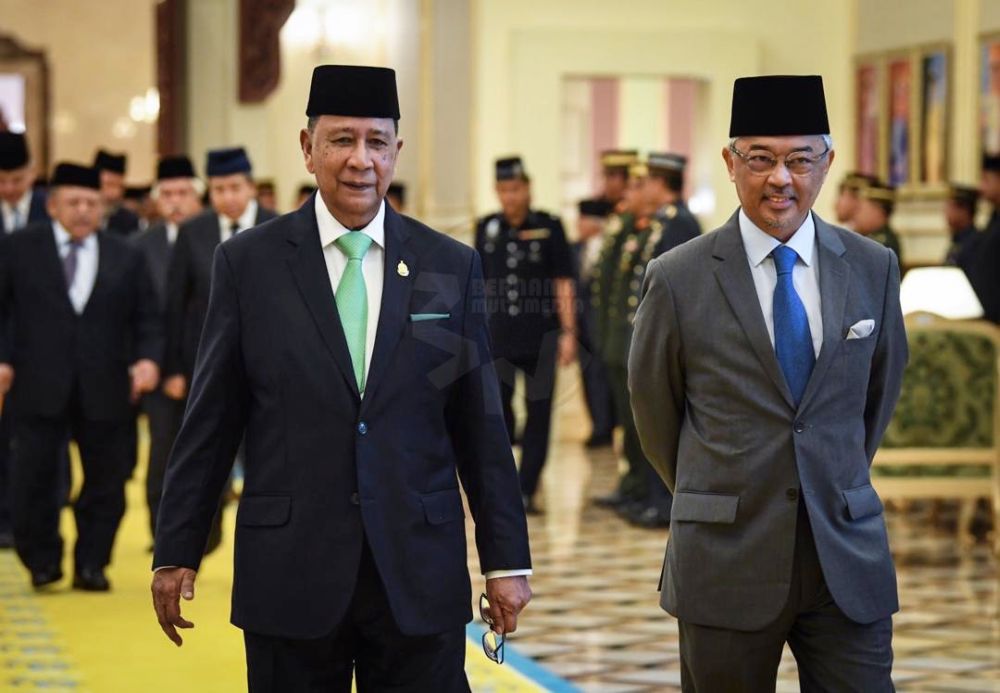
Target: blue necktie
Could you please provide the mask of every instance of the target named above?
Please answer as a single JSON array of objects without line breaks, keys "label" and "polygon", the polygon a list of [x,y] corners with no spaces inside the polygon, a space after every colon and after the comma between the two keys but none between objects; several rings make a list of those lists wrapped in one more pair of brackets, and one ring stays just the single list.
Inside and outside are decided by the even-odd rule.
[{"label": "blue necktie", "polygon": [[796,404],[800,403],[815,362],[815,355],[806,310],[793,285],[793,271],[798,255],[792,248],[782,245],[771,251],[777,272],[777,279],[773,299],[773,313],[775,348],[777,359]]}]

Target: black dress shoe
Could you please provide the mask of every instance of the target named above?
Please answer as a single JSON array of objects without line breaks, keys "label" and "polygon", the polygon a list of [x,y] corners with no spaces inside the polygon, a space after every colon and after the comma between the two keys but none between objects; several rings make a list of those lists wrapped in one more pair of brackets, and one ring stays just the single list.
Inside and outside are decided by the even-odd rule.
[{"label": "black dress shoe", "polygon": [[73,582],[73,588],[85,591],[102,592],[110,591],[111,586],[102,569],[98,568],[79,568],[76,573]]},{"label": "black dress shoe", "polygon": [[598,506],[613,509],[618,507],[630,501],[630,499],[626,496],[617,491],[607,495],[593,498],[593,502]]},{"label": "black dress shoe", "polygon": [[613,439],[611,434],[602,434],[604,435],[594,434],[587,439],[584,444],[585,448],[590,449],[596,449],[611,446]]},{"label": "black dress shoe", "polygon": [[61,570],[58,566],[49,566],[38,570],[32,571],[31,575],[32,585],[35,590],[41,590],[48,586],[58,582],[63,579],[63,574]]},{"label": "black dress shoe", "polygon": [[630,523],[638,527],[652,529],[670,528],[670,517],[668,512],[664,512],[655,506],[632,509],[627,518]]}]

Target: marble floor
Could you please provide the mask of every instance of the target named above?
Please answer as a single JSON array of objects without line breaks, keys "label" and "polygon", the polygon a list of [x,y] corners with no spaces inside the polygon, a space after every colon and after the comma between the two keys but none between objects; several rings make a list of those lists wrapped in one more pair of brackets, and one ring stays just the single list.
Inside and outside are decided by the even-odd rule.
[{"label": "marble floor", "polygon": [[[581,445],[588,429],[573,372],[561,373],[550,459],[544,474],[540,500],[546,514],[528,519],[535,570],[531,581],[534,597],[510,642],[518,652],[532,658],[579,690],[597,693],[679,690],[680,670],[676,621],[659,609],[656,588],[668,532],[633,528],[610,511],[594,506],[590,498],[608,493],[615,484],[618,463],[612,449],[589,452]],[[933,529],[925,511],[887,512],[892,547],[896,557],[902,609],[895,619],[895,681],[899,691],[1000,691],[1000,637],[998,565],[986,543],[964,547],[953,532]],[[798,691],[795,661],[786,649],[779,673],[779,691]],[[474,551],[470,551],[472,575],[478,575]]]}]

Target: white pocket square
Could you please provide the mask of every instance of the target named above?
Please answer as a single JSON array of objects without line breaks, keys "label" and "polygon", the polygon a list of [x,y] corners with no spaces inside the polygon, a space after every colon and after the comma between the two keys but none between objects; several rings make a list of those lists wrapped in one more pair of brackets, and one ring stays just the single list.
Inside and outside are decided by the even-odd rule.
[{"label": "white pocket square", "polygon": [[871,319],[868,319],[859,321],[850,327],[846,339],[848,340],[863,339],[868,337],[874,332],[875,326],[875,321]]}]

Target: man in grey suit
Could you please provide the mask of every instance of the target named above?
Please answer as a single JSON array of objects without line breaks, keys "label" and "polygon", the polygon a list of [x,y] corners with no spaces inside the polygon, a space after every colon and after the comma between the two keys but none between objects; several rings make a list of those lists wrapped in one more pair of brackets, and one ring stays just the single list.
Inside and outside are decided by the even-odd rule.
[{"label": "man in grey suit", "polygon": [[802,690],[892,691],[891,616],[898,608],[895,576],[880,499],[870,484],[870,464],[897,400],[908,349],[900,310],[898,264],[891,250],[823,221],[810,211],[834,159],[821,77],[746,77],[735,82],[729,147],[722,152],[742,205],[724,226],[651,262],[636,320],[629,365],[632,406],[644,451],[674,495],[670,536],[661,583],[661,606],[679,619],[683,689],[714,692],[774,690],[783,645],[788,642],[797,660]]},{"label": "man in grey suit", "polygon": [[[201,198],[205,191],[205,185],[196,175],[191,161],[186,155],[162,157],[157,166],[157,181],[151,192],[162,220],[133,237],[133,243],[143,252],[162,313],[166,308],[167,274],[180,225],[201,212]],[[142,408],[148,418],[150,437],[149,461],[146,478],[146,494],[150,517],[150,534],[155,536],[155,522],[162,493],[164,474],[168,457],[183,417],[185,401],[167,396],[160,387],[143,397]]]}]

